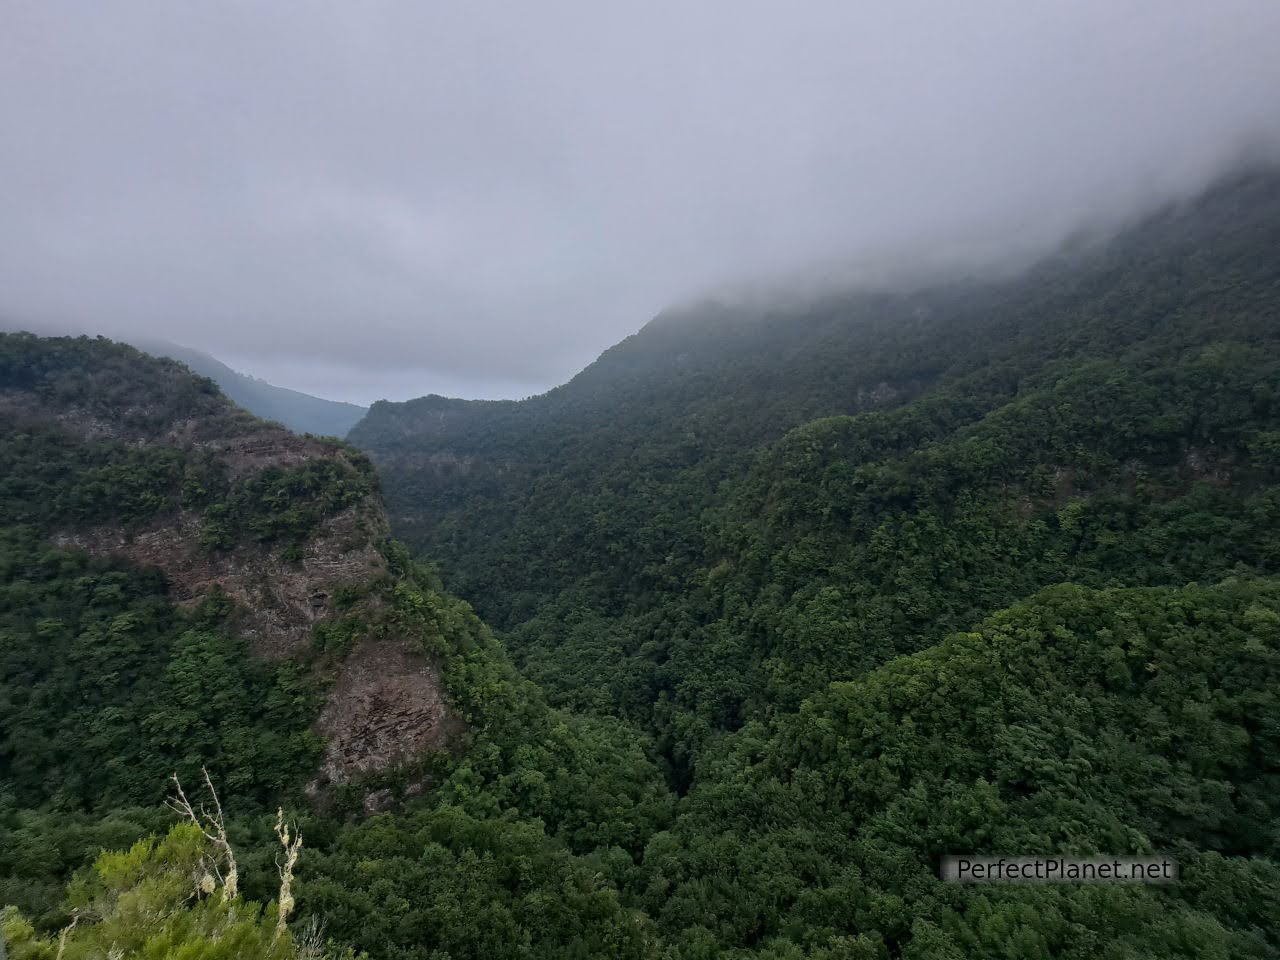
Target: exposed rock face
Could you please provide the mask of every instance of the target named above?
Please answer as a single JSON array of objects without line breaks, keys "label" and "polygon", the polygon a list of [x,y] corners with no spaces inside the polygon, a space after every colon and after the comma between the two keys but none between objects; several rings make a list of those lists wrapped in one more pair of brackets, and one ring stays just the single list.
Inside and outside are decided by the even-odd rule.
[{"label": "exposed rock face", "polygon": [[279,428],[269,427],[254,433],[196,445],[205,449],[213,449],[234,478],[248,475],[270,467],[289,468],[301,466],[309,461],[333,454],[332,446],[322,440],[297,436]]},{"label": "exposed rock face", "polygon": [[[372,627],[383,602],[378,587],[389,575],[381,546],[389,530],[380,496],[358,494],[320,519],[303,542],[266,544],[242,534],[240,541],[213,550],[204,540],[208,518],[201,510],[179,509],[174,501],[139,527],[112,522],[48,529],[54,544],[157,568],[165,574],[174,603],[192,606],[219,590],[234,602],[230,623],[249,639],[254,655],[274,660],[291,658],[311,663],[317,675],[335,678],[315,727],[328,741],[318,786],[381,773],[451,744],[463,727],[449,709],[438,665],[421,652],[412,636],[389,641],[373,628],[339,661],[313,651],[315,625],[338,615],[338,591],[364,596],[358,607],[344,609],[343,616],[367,616]],[[362,456],[334,441],[298,436],[237,409],[208,384],[202,384],[179,366],[108,346],[101,348],[122,375],[110,376],[90,347],[76,342],[65,348],[76,354],[72,367],[96,376],[94,390],[62,389],[77,378],[55,366],[43,382],[29,374],[39,363],[10,374],[10,384],[0,384],[0,419],[9,430],[52,426],[86,443],[109,441],[135,447],[163,447],[202,452],[231,484],[246,482],[268,468],[289,470],[326,459],[354,476],[367,469]],[[286,512],[299,504],[283,491],[263,509]],[[33,357],[44,363],[35,340],[27,340]],[[448,463],[440,466],[465,470],[465,463]]]},{"label": "exposed rock face", "polygon": [[886,382],[881,382],[872,387],[858,387],[856,394],[856,405],[858,409],[883,405],[894,401],[902,395],[902,391]]},{"label": "exposed rock face", "polygon": [[[122,558],[139,565],[157,567],[165,573],[174,602],[193,606],[219,588],[234,601],[233,624],[250,639],[253,654],[274,660],[307,655],[314,626],[335,614],[335,593],[339,588],[364,586],[387,576],[385,560],[375,544],[386,535],[386,518],[379,504],[370,500],[324,520],[317,534],[305,543],[300,560],[285,560],[280,549],[244,547],[225,553],[209,553],[200,543],[201,516],[188,512],[139,532],[128,533],[117,525],[56,533],[52,539],[59,545]],[[319,788],[385,772],[428,753],[448,748],[464,727],[450,711],[438,666],[415,648],[412,638],[398,640],[368,639],[360,642],[340,663],[315,728],[327,742],[322,768],[313,787]]]},{"label": "exposed rock face", "polygon": [[1219,486],[1229,485],[1232,478],[1232,469],[1235,465],[1229,456],[1211,447],[1202,447],[1188,446],[1183,455],[1183,468],[1190,479],[1207,481]]},{"label": "exposed rock face", "polygon": [[118,525],[55,533],[51,539],[59,546],[72,547],[97,555],[121,557],[137,565],[157,567],[165,573],[174,602],[194,606],[218,588],[237,604],[233,615],[237,628],[250,639],[254,654],[275,660],[299,654],[310,642],[313,626],[334,613],[334,594],[339,588],[366,585],[385,574],[385,561],[373,543],[387,532],[385,517],[371,505],[358,505],[323,521],[317,535],[305,543],[300,561],[285,561],[281,549],[242,548],[226,553],[209,553],[200,543],[201,516],[188,512],[131,535]]},{"label": "exposed rock face", "polygon": [[356,776],[382,772],[410,760],[448,747],[463,726],[450,712],[437,669],[425,656],[404,640],[369,639],[359,644],[345,660],[317,723],[317,730],[328,739],[321,774],[321,781],[340,782]]},{"label": "exposed rock face", "polygon": [[[111,524],[55,532],[51,538],[57,545],[123,558],[137,565],[158,567],[166,575],[174,601],[193,606],[219,588],[236,603],[234,619],[259,656],[276,659],[298,654],[309,642],[313,625],[334,613],[333,593],[339,588],[366,585],[385,574],[385,562],[375,544],[388,534],[385,512],[376,497],[370,497],[340,513],[323,519],[316,533],[301,547],[301,559],[285,560],[283,549],[248,543],[225,552],[211,552],[201,544],[202,514],[190,511],[163,516],[138,531]],[[50,423],[87,441],[112,440],[135,444],[197,449],[215,456],[233,482],[271,467],[289,469],[323,458],[343,459],[347,455],[330,441],[298,436],[235,409],[222,398],[211,398],[213,416],[167,420],[146,406],[132,406],[110,418],[78,406],[49,406],[31,391],[0,390],[0,413],[16,423]],[[150,432],[140,424],[159,422]]]},{"label": "exposed rock face", "polygon": [[[310,649],[313,627],[335,613],[335,593],[339,588],[364,586],[387,576],[385,560],[374,543],[386,534],[386,517],[377,503],[363,503],[325,520],[316,536],[305,543],[300,560],[284,560],[281,550],[244,547],[225,553],[209,553],[200,543],[201,515],[188,512],[131,535],[117,525],[57,533],[55,543],[162,569],[169,582],[173,600],[193,606],[219,588],[236,603],[232,615],[235,626],[250,639],[254,655],[272,659],[304,657]],[[371,638],[360,642],[340,663],[315,729],[328,741],[316,788],[382,773],[425,754],[447,748],[464,727],[449,710],[438,666],[418,650],[411,638],[392,641]]]}]

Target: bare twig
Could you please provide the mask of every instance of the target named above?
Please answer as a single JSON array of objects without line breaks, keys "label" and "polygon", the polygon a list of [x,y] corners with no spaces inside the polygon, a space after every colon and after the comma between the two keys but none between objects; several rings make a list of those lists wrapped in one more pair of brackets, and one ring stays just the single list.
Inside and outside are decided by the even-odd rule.
[{"label": "bare twig", "polygon": [[307,918],[300,931],[293,931],[293,944],[297,960],[326,960],[329,955],[326,946],[323,921],[314,914]]},{"label": "bare twig", "polygon": [[295,904],[291,889],[294,869],[302,843],[301,833],[295,830],[291,836],[290,824],[285,822],[282,809],[278,809],[275,831],[284,849],[285,858],[282,864],[277,857],[277,865],[280,877],[280,888],[278,898],[278,917],[275,937],[279,937],[286,927],[287,920]]},{"label": "bare twig", "polygon": [[62,960],[68,935],[76,926],[79,920],[79,914],[73,914],[70,924],[63,929],[60,933],[56,960]]},{"label": "bare twig", "polygon": [[214,805],[212,813],[202,804],[198,811],[190,803],[176,774],[170,776],[175,786],[176,796],[165,801],[170,808],[199,828],[225,862],[225,874],[221,871],[216,857],[211,860],[210,867],[222,885],[224,901],[235,900],[238,895],[238,870],[233,851],[226,833],[223,812],[215,789],[206,768],[201,767],[205,785]]}]

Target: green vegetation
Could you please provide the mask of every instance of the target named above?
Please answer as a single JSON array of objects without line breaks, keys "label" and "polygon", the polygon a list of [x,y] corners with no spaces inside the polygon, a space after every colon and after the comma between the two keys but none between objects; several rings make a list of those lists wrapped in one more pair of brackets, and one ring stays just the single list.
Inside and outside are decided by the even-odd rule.
[{"label": "green vegetation", "polygon": [[351,436],[378,461],[399,535],[440,564],[448,585],[502,631],[520,667],[562,706],[624,716],[658,738],[678,786],[689,783],[699,745],[752,719],[791,710],[832,680],[853,678],[1052,584],[1176,585],[1244,572],[1278,573],[1276,437],[1280,422],[1280,275],[1272,252],[1280,242],[1280,193],[1274,176],[1233,181],[1189,208],[1159,215],[1102,248],[1073,252],[1010,281],[958,283],[902,294],[848,298],[765,316],[713,307],[683,318],[659,318],[559,390],[523,403],[478,404],[429,398],[402,405],[378,404]]},{"label": "green vegetation", "polygon": [[[673,820],[616,879],[627,905],[642,906],[671,950],[693,956],[736,950],[773,956],[1066,955],[1110,949],[1116,955],[1274,955],[1275,851],[1265,804],[1228,844],[1208,826],[1226,816],[1192,799],[1196,790],[1255,801],[1276,774],[1274,744],[1263,712],[1222,734],[1261,757],[1161,805],[1053,780],[1059,832],[1004,806],[1028,787],[982,772],[977,783],[910,787],[918,818],[968,804],[970,820],[930,846],[928,825],[902,821],[903,844],[870,853],[850,845],[873,815],[848,794],[820,803],[828,787],[786,771],[828,755],[828,724],[796,724],[847,682],[861,699],[962,632],[1050,586],[1174,588],[1280,574],[1280,475],[1275,443],[1280,427],[1280,183],[1263,174],[1229,183],[1192,206],[1157,216],[1102,248],[1083,248],[1011,281],[951,284],[910,293],[828,300],[795,312],[708,307],[656,321],[563,387],[525,403],[471,403],[434,398],[376,406],[351,437],[377,461],[400,536],[440,563],[449,585],[500,628],[520,667],[562,710],[627,720],[638,738],[651,739],[677,802]],[[1179,843],[1202,890],[1231,875],[1253,893],[1173,903],[1168,892],[990,892],[970,900],[931,881],[932,858],[951,849],[1001,849],[995,839],[1019,849],[1146,849]],[[1111,759],[1086,762],[1116,775],[1137,745],[1172,735],[1112,710],[1100,725],[1072,729]],[[1046,719],[1011,761],[1024,764],[1064,735]],[[964,730],[965,711],[935,722],[921,701],[898,722]],[[1183,694],[1214,684],[1204,664],[1174,682]],[[910,786],[872,766],[866,774],[891,792]],[[917,759],[944,771],[948,751],[934,748]],[[917,749],[874,738],[869,754]],[[1216,633],[1199,640],[1205,651],[1234,649]],[[892,733],[891,720],[867,714],[866,729]],[[1141,687],[1116,695],[1143,711]],[[1191,589],[1175,602],[1217,603]],[[1164,924],[1168,935],[1124,933]],[[1205,832],[1176,835],[1179,822]]]},{"label": "green vegetation", "polygon": [[296,548],[312,536],[323,519],[359,503],[376,491],[377,487],[372,467],[366,457],[352,451],[349,458],[313,460],[293,469],[267,467],[230,489],[222,499],[206,506],[202,540],[207,547],[228,550],[246,537],[263,544],[282,543]]},{"label": "green vegetation", "polygon": [[645,958],[654,956],[656,941],[652,922],[637,910],[625,908],[598,863],[577,858],[546,836],[537,823],[514,819],[472,817],[450,805],[394,817],[381,816],[344,831],[325,854],[307,865],[312,878],[302,885],[303,908],[326,918],[330,932],[375,956],[403,958],[454,957],[460,958],[591,957]]},{"label": "green vegetation", "polygon": [[[45,413],[4,408],[0,612],[0,898],[20,908],[4,921],[12,956],[296,956],[360,951],[377,960],[616,957],[850,960],[1280,958],[1280,262],[1280,177],[1255,175],[1013,280],[957,282],[911,293],[834,298],[791,311],[707,308],[692,317],[659,319],[560,389],[525,403],[472,403],[435,398],[376,406],[352,436],[377,462],[401,533],[442,572],[388,542],[375,580],[342,590],[296,663],[255,661],[217,596],[194,610],[171,604],[161,575],[52,547],[51,535],[112,523],[128,534],[196,514],[205,550],[222,560],[256,548],[299,555],[324,519],[367,502],[378,486],[366,459],[336,443],[306,461],[239,472],[189,435],[226,439],[259,429],[182,371],[101,341],[0,341],[16,390],[39,395]],[[326,676],[365,639],[412,640],[438,669],[461,730],[451,749],[307,800],[321,745],[310,731]],[[1146,855],[1176,857],[1183,876],[1174,886],[962,886],[937,880],[944,854]],[[233,910],[200,880],[209,842],[158,808],[171,769],[192,783],[205,765],[225,795],[246,898]],[[277,935],[276,806],[294,810],[305,836],[287,932]],[[62,375],[64,365],[93,383],[98,358],[139,381],[102,404]],[[96,430],[86,416],[122,425],[110,404],[141,410],[148,440]],[[387,813],[365,814],[376,794],[392,798]]]},{"label": "green vegetation", "polygon": [[[437,576],[393,543],[383,545],[385,577],[338,592],[339,617],[318,625],[310,661],[265,662],[252,656],[226,596],[215,593],[193,609],[173,605],[163,572],[54,547],[49,536],[115,525],[126,538],[191,513],[198,523],[198,548],[210,553],[303,548],[323,519],[364,503],[377,487],[367,457],[329,441],[301,464],[232,474],[229,465],[243,436],[256,443],[276,432],[210,398],[208,418],[188,424],[201,443],[173,433],[178,395],[192,379],[178,371],[173,390],[153,381],[173,370],[104,341],[46,341],[20,336],[0,339],[0,346],[40,371],[11,383],[18,395],[44,397],[43,385],[62,380],[60,361],[92,378],[95,353],[141,379],[120,402],[152,404],[153,413],[126,439],[86,422],[88,408],[115,426],[124,421],[91,397],[70,392],[4,412],[11,427],[0,443],[9,511],[0,541],[0,895],[23,912],[5,923],[13,956],[90,956],[114,945],[140,956],[187,950],[193,955],[292,956],[292,946],[271,936],[254,909],[227,910],[190,886],[191,836],[165,832],[167,820],[159,806],[171,772],[197,783],[205,766],[227,796],[233,838],[262,840],[264,818],[277,802],[305,811],[304,790],[319,766],[321,743],[312,731],[327,667],[364,638],[413,638],[441,669],[455,713],[471,727],[456,756],[429,757],[398,776],[402,788],[414,776],[434,783],[425,820],[394,827],[407,849],[431,836],[454,866],[437,881],[466,880],[471,886],[467,927],[426,889],[435,924],[461,945],[488,923],[474,950],[504,941],[595,952],[609,944],[642,957],[648,934],[593,863],[577,855],[603,847],[631,857],[670,819],[673,799],[645,743],[622,723],[557,711],[513,668],[499,644],[465,604],[444,594]],[[334,904],[332,919],[310,906],[299,923],[314,917],[354,944],[380,930],[348,911],[370,893],[346,882],[347,854],[373,842],[372,826],[343,824],[383,780],[340,785],[327,796],[324,815],[307,815],[307,829],[327,843],[310,854],[311,875],[301,882],[303,903]],[[245,889],[269,899],[270,863],[247,860]],[[517,876],[522,886],[488,913],[478,909]],[[363,868],[371,880],[386,876],[396,863]],[[552,888],[563,903],[559,921],[548,913]],[[97,857],[104,847],[130,847],[127,855]],[[77,921],[61,947],[59,931]],[[388,923],[405,924],[388,906]]]},{"label": "green vegetation", "polygon": [[5,516],[15,522],[45,526],[56,522],[71,525],[118,522],[133,529],[162,514],[200,505],[226,483],[209,457],[169,448],[140,447],[113,439],[84,443],[64,430],[45,422],[16,426],[0,443],[0,464],[3,468],[0,497]]},{"label": "green vegetation", "polygon": [[[347,825],[321,819],[304,825],[313,851],[300,861],[299,924],[323,917],[327,935],[378,957],[517,956],[1000,957],[1271,957],[1280,949],[1280,868],[1274,863],[1280,675],[1280,583],[1237,580],[1215,587],[1104,590],[1059,586],[927,649],[830,689],[778,722],[752,723],[706,752],[704,778],[676,803],[641,756],[627,762],[621,728],[565,722],[564,715],[517,696],[509,703],[531,727],[506,721],[478,737],[466,757],[448,765],[435,792],[402,811]],[[1174,888],[951,887],[934,879],[936,857],[952,851],[1136,854],[1159,850],[1180,858],[1184,880]]]},{"label": "green vegetation", "polygon": [[0,411],[5,430],[0,442],[0,513],[6,523],[69,528],[115,522],[129,530],[168,520],[182,510],[202,512],[206,548],[227,550],[247,541],[296,547],[310,537],[322,519],[354,505],[378,489],[368,457],[336,441],[312,441],[316,449],[327,454],[291,468],[275,466],[230,476],[224,444],[239,438],[260,439],[285,434],[231,406],[211,382],[194,376],[172,361],[157,361],[122,344],[85,338],[44,340],[24,334],[0,335],[0,383],[33,399]]},{"label": "green vegetation", "polygon": [[[1189,352],[1230,340],[1273,352],[1278,333],[1275,250],[1280,243],[1280,191],[1272,174],[1231,181],[1195,204],[1158,215],[1103,246],[1062,255],[1008,281],[954,281],[907,292],[834,296],[797,307],[708,305],[658,319],[610,350],[566,385],[524,402],[471,402],[428,397],[402,404],[377,403],[348,438],[375,457],[397,536],[442,567],[449,584],[499,630],[521,625],[571,590],[582,595],[572,603],[613,617],[662,605],[704,568],[709,548],[704,512],[721,506],[739,480],[790,431],[822,417],[903,411],[867,453],[877,459],[940,440],[1088,363],[1111,361],[1132,375],[1174,366]],[[1082,391],[1076,401],[1090,406],[1110,398]]]},{"label": "green vegetation", "polygon": [[168,811],[158,806],[143,808],[122,807],[106,812],[72,812],[19,806],[11,796],[0,797],[0,903],[15,907],[41,930],[57,930],[70,921],[63,903],[67,878],[93,861],[103,849],[127,849],[139,838],[155,832],[164,832],[173,823]]},{"label": "green vegetation", "polygon": [[212,874],[213,846],[194,824],[175,826],[164,838],[139,841],[126,852],[99,855],[90,875],[70,889],[68,899],[74,920],[56,935],[42,936],[23,916],[10,912],[3,917],[3,932],[15,960],[89,960],[107,956],[161,958],[188,957],[209,960],[291,960],[301,957],[339,957],[320,940],[297,942],[287,929],[277,932],[278,904],[263,905],[239,899]]},{"label": "green vegetation", "polygon": [[[740,947],[767,940],[771,956],[827,955],[831,939],[858,933],[865,956],[1091,956],[1104,947],[1110,957],[1274,956],[1279,944],[1280,871],[1276,857],[1277,716],[1280,660],[1280,587],[1268,582],[1230,582],[1215,588],[1098,590],[1062,585],[992,617],[977,628],[828,690],[774,725],[753,724],[712,753],[710,777],[691,791],[674,830],[654,838],[645,854],[647,907],[686,939]],[[1163,850],[1183,860],[1186,882],[1172,888],[948,887],[933,878],[938,857],[955,851],[1137,854]]]},{"label": "green vegetation", "polygon": [[203,763],[235,797],[260,801],[297,788],[317,765],[319,742],[306,730],[316,710],[315,694],[296,663],[270,664],[248,656],[247,643],[222,627],[215,603],[189,613],[176,609],[166,598],[164,581],[157,571],[124,568],[74,552],[48,549],[31,531],[9,530],[0,535],[0,781],[20,803],[74,809],[156,803],[164,796],[168,775],[175,771],[192,780]]}]

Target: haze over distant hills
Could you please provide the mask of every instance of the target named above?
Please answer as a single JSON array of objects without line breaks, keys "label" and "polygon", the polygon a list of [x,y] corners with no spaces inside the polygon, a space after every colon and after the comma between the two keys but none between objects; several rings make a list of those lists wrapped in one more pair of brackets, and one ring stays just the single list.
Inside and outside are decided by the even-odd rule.
[{"label": "haze over distant hills", "polygon": [[322,398],[287,388],[238,372],[216,358],[195,349],[164,341],[136,341],[137,347],[154,355],[172,358],[185,364],[198,374],[212,379],[233,402],[262,418],[280,423],[295,432],[327,436],[343,437],[367,413],[367,408],[355,404]]}]

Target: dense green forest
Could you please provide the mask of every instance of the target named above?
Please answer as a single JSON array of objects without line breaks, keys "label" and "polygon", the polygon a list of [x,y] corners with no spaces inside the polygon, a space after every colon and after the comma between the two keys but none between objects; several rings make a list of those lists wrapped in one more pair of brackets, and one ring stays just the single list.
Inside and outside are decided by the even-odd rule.
[{"label": "dense green forest", "polygon": [[1194,203],[1169,208],[1103,244],[1080,244],[1008,280],[956,279],[903,292],[863,293],[806,300],[800,307],[707,305],[660,316],[563,386],[524,402],[460,401],[431,396],[401,404],[378,402],[348,438],[375,458],[398,537],[442,566],[448,580],[497,628],[521,623],[568,587],[583,590],[591,604],[610,614],[651,606],[678,591],[707,558],[705,510],[725,501],[719,484],[736,481],[791,430],[824,417],[902,411],[878,447],[850,455],[883,457],[942,440],[1089,361],[1115,361],[1124,374],[1140,375],[1187,360],[1189,352],[1222,343],[1271,345],[1276,335],[1275,250],[1280,239],[1280,199],[1271,173],[1231,180]]},{"label": "dense green forest", "polygon": [[[349,442],[290,439],[230,405],[211,382],[112,342],[0,336],[0,897],[11,958],[187,957],[554,958],[1058,958],[1280,957],[1280,176],[1256,172],[1146,219],[1104,243],[1082,244],[1010,279],[953,278],[914,290],[825,297],[794,307],[702,306],[659,318],[560,389],[522,403],[425,399],[374,407]],[[318,543],[350,515],[348,552],[375,550],[373,573],[340,589],[289,657],[262,657],[237,602],[216,589],[194,601],[175,594],[173,570],[82,550],[66,533],[110,527],[124,544],[166,529],[186,531],[197,561],[271,563],[281,576],[302,576]],[[438,673],[459,731],[449,745],[398,767],[313,789],[326,745],[316,723],[345,663],[371,641],[407,640]],[[953,885],[937,879],[939,858],[954,853],[1174,856],[1182,867],[1175,885]],[[163,806],[173,772],[194,796],[207,769],[222,799],[239,878],[228,891],[226,849]],[[267,440],[292,452],[287,462],[251,460]],[[285,884],[277,867],[299,834],[304,844]]]},{"label": "dense green forest", "polygon": [[1163,210],[1103,244],[1081,245],[1009,280],[953,282],[908,292],[833,298],[791,312],[714,309],[656,320],[563,387],[522,403],[471,403],[434,398],[375,406],[351,436],[377,463],[397,534],[440,565],[447,583],[503,634],[521,667],[561,704],[625,716],[657,736],[682,785],[697,745],[750,719],[792,709],[831,680],[850,679],[898,655],[914,652],[1045,586],[1070,580],[1095,586],[1183,584],[1239,572],[1276,573],[1276,441],[1280,434],[1280,192],[1275,175],[1258,174],[1228,181],[1197,201]]}]

